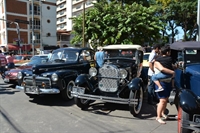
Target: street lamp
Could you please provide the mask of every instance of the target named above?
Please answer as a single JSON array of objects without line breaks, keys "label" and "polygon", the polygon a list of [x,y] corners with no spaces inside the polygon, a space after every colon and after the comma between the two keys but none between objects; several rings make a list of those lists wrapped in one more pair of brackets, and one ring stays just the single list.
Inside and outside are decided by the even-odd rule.
[{"label": "street lamp", "polygon": [[85,46],[85,34],[84,36],[85,30],[85,0],[83,2],[83,22],[82,26],[83,30],[82,29],[83,34],[82,32],[83,41],[82,44],[84,48]]},{"label": "street lamp", "polygon": [[21,45],[20,32],[20,28],[18,23],[13,21],[2,19],[0,19],[0,20],[5,21],[8,23],[13,24],[13,23],[16,24],[16,29],[17,27],[16,31],[17,30],[18,39],[18,43],[17,43],[20,49],[20,56],[21,54]]},{"label": "street lamp", "polygon": [[31,0],[31,2],[32,6],[31,4],[32,12],[32,53],[34,57],[34,42],[35,38],[34,33],[34,4],[33,0]]}]

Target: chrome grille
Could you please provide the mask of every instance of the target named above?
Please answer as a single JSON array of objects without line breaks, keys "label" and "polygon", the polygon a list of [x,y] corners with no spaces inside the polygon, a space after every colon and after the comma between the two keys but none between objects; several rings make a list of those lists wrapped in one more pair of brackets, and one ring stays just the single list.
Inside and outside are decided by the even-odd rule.
[{"label": "chrome grille", "polygon": [[[49,88],[50,90],[51,86],[51,82],[50,78],[42,77],[35,77],[35,86],[39,87],[40,88],[44,88],[41,86],[43,82],[44,84],[45,82],[45,88],[48,89]],[[25,77],[24,78],[24,82],[26,83],[26,87],[29,87],[34,86],[34,82],[33,84],[34,81],[32,76],[27,76]]]},{"label": "chrome grille", "polygon": [[99,82],[98,86],[101,91],[110,92],[116,92],[118,87],[118,82],[119,84],[118,79],[119,81],[118,76],[118,71],[117,67],[110,65],[104,65],[103,67],[99,69],[99,75],[98,73],[99,78]]}]

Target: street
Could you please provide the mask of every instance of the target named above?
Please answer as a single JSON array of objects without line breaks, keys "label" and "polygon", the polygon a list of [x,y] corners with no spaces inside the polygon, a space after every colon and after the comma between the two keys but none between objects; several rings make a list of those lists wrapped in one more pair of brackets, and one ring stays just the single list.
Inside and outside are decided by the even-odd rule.
[{"label": "street", "polygon": [[[0,81],[0,109],[1,113],[0,118],[0,133],[177,133],[177,122],[174,116],[175,116],[177,112],[174,106],[168,104],[168,108],[167,108],[170,118],[165,125],[161,125],[155,120],[156,116],[156,106],[148,105],[145,100],[141,114],[138,118],[133,117],[128,110],[128,106],[124,105],[108,104],[105,105],[101,102],[95,102],[85,111],[82,110],[75,105],[73,101],[62,101],[58,95],[52,95],[44,96],[32,99],[27,96],[21,91],[17,90],[13,88],[8,84],[3,83],[2,78]],[[104,110],[105,106],[108,110]]]}]

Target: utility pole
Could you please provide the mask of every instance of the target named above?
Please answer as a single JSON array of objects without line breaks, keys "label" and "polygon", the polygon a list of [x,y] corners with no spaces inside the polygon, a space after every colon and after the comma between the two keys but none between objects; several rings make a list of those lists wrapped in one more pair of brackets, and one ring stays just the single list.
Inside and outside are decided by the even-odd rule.
[{"label": "utility pole", "polygon": [[197,36],[196,41],[200,41],[200,0],[198,0],[197,13]]},{"label": "utility pole", "polygon": [[31,0],[32,7],[31,5],[32,9],[32,53],[34,57],[34,42],[35,38],[34,33],[34,4],[33,0]]},{"label": "utility pole", "polygon": [[82,32],[83,41],[82,44],[84,48],[85,46],[85,34],[84,36],[85,30],[85,0],[83,2],[83,25],[82,23],[83,32],[82,30],[83,34]]}]

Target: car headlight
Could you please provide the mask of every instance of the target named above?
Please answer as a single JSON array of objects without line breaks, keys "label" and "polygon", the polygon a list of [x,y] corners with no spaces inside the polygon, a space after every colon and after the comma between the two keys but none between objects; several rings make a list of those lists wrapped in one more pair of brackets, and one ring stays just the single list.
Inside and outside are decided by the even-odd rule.
[{"label": "car headlight", "polygon": [[58,79],[58,75],[55,73],[53,73],[51,77],[52,81],[57,81]]},{"label": "car headlight", "polygon": [[89,70],[89,75],[92,76],[92,77],[97,75],[97,69],[93,67],[92,66]]},{"label": "car headlight", "polygon": [[17,77],[17,79],[22,79],[23,76],[21,72],[18,72]]},{"label": "car headlight", "polygon": [[126,70],[124,69],[120,69],[119,72],[119,77],[125,79],[126,78],[128,74]]}]

